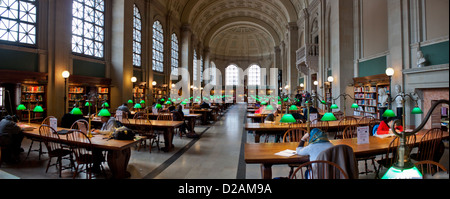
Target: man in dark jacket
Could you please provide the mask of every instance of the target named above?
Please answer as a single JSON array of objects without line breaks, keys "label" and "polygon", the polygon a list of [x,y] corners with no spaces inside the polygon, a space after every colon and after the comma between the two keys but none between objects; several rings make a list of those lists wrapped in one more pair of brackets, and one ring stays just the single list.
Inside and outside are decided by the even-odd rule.
[{"label": "man in dark jacket", "polygon": [[19,158],[19,154],[24,150],[21,147],[22,141],[24,137],[24,135],[20,127],[14,122],[14,118],[10,116],[6,116],[0,123],[0,145],[2,148],[2,155],[5,162],[18,162]]}]

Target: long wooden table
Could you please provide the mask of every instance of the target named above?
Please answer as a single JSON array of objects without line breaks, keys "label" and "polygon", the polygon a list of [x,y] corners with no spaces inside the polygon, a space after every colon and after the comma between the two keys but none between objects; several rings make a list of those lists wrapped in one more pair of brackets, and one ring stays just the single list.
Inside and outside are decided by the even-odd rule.
[{"label": "long wooden table", "polygon": [[[291,129],[291,126],[288,124],[282,124],[279,122],[280,118],[277,118],[277,119],[275,123],[249,123],[245,124],[245,130],[248,131],[254,131],[255,133],[255,142],[259,144],[261,135],[266,134],[284,135],[287,131]],[[330,121],[329,124],[328,132],[333,132],[339,129],[339,121]],[[307,124],[305,123],[303,124],[296,124],[296,127],[301,128],[307,128]]]},{"label": "long wooden table", "polygon": [[[202,115],[203,114],[199,114],[189,113],[191,114],[184,115],[185,120],[188,121],[188,125],[189,125],[191,129],[190,133],[196,133],[195,130],[195,125],[197,118],[201,117]],[[158,114],[150,113],[146,115],[149,116],[150,119],[158,119],[156,118],[160,115]],[[173,114],[171,113],[166,113],[169,114]]]},{"label": "long wooden table", "polygon": [[[288,149],[290,150],[294,150],[298,147],[299,143],[260,143],[250,144],[250,143],[245,145],[245,162],[248,164],[262,164],[262,179],[272,179],[272,165],[295,164],[301,164],[309,161],[309,156],[300,156],[296,155],[289,157],[285,157],[274,155],[277,153]],[[335,146],[340,145],[347,145],[353,148],[356,157],[364,157],[378,155],[385,153],[394,137],[385,138],[371,137],[370,138],[369,144],[357,145],[357,138],[351,139],[333,140],[331,141]],[[421,130],[416,136],[416,144],[419,143],[424,135],[428,130]],[[443,139],[449,139],[449,132],[444,132]]]},{"label": "long wooden table", "polygon": [[[131,156],[131,147],[140,141],[138,140],[125,141],[121,140],[107,139],[108,137],[101,135],[94,135],[91,139],[92,144],[95,152],[93,153],[95,154],[102,151],[107,151],[107,159],[108,165],[112,173],[113,177],[117,179],[122,179],[127,178],[131,176],[127,169],[128,164]],[[36,124],[26,125],[28,124],[19,124],[19,126],[23,127],[29,127],[23,131],[25,136],[29,138],[33,138],[42,139],[42,136],[40,136],[39,131],[40,125]],[[66,144],[71,144],[68,140],[62,138],[59,140],[53,140],[56,142]],[[67,130],[62,128],[58,128],[58,130]]]},{"label": "long wooden table", "polygon": [[[184,124],[184,122],[180,121],[174,121],[152,120],[141,120],[130,119],[126,120],[123,120],[123,125],[129,128],[133,129],[137,127],[152,128],[153,130],[162,131],[164,132],[164,138],[165,146],[162,150],[166,152],[169,152],[173,150],[174,147],[173,144],[174,129],[178,128]],[[100,118],[96,118],[91,122],[95,122],[97,123],[101,122]]]}]

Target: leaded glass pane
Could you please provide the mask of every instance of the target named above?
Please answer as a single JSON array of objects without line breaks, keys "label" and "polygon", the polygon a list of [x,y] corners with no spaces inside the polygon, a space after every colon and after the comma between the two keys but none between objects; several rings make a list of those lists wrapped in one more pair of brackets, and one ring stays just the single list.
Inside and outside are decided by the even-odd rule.
[{"label": "leaded glass pane", "polygon": [[142,54],[142,44],[141,46],[142,38],[142,33],[141,35],[142,29],[142,23],[140,11],[136,5],[134,5],[134,14],[133,33],[133,66],[138,67],[142,67],[142,58],[141,60]]},{"label": "leaded glass pane", "polygon": [[163,29],[161,24],[159,21],[155,21],[153,25],[153,65],[152,69],[157,72],[164,72],[163,59],[164,48],[163,46],[164,38],[163,33]]},{"label": "leaded glass pane", "polygon": [[72,52],[90,56],[100,58],[104,58],[104,0],[73,0],[73,4],[72,13],[73,17],[72,22]]},{"label": "leaded glass pane", "polygon": [[3,41],[36,45],[36,32],[37,10],[36,6],[37,2],[34,0],[2,0],[0,4],[0,40]]}]

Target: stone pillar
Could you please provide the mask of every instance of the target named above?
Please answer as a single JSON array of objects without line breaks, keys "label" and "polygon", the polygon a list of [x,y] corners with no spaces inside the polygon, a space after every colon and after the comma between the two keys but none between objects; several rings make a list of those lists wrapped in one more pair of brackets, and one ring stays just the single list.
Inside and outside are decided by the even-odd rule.
[{"label": "stone pillar", "polygon": [[133,57],[132,53],[133,33],[133,2],[124,0],[114,0],[112,8],[113,13],[112,18],[112,64],[111,77],[112,81],[111,94],[111,107],[117,107],[132,97],[132,91],[133,83],[130,81],[133,76]]},{"label": "stone pillar", "polygon": [[[72,64],[71,59],[72,49],[71,51],[72,31],[72,9],[72,0],[48,0],[48,52],[48,87],[47,102],[48,104],[47,115],[57,117],[61,121],[63,115],[69,110],[68,103],[69,102],[64,102],[64,93],[68,94],[68,83],[66,88],[64,88],[64,84],[65,80],[62,76],[63,71],[69,71],[72,75],[73,73],[71,69]],[[66,103],[67,110],[64,110],[64,103]]]},{"label": "stone pillar", "polygon": [[296,66],[296,52],[298,49],[298,27],[296,22],[291,22],[293,23],[289,23],[288,30],[288,36],[289,38],[287,63],[288,75],[288,86],[289,84],[288,94],[295,95],[297,90],[297,86],[299,86],[299,75],[298,77],[299,72]]},{"label": "stone pillar", "polygon": [[181,68],[184,68],[189,71],[190,74],[189,77],[182,77],[185,78],[189,78],[188,83],[190,87],[192,81],[191,81],[193,73],[192,74],[193,68],[193,55],[192,36],[192,32],[190,28],[190,25],[186,24],[182,26],[181,35]]}]

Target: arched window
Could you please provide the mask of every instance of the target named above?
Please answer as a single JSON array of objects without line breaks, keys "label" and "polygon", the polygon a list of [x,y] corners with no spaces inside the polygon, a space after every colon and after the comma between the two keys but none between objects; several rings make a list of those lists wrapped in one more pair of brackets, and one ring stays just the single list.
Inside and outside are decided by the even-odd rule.
[{"label": "arched window", "polygon": [[217,82],[216,75],[217,75],[216,70],[216,66],[214,62],[211,62],[210,66],[212,67],[210,67],[211,71],[210,75],[211,79],[210,77],[211,81],[210,84],[215,86],[216,84],[217,86]]},{"label": "arched window", "polygon": [[252,65],[249,69],[248,80],[248,85],[251,86],[257,86],[261,85],[261,70],[260,66],[256,65]]},{"label": "arched window", "polygon": [[194,50],[193,65],[193,81],[197,81],[198,75],[197,76],[198,69],[198,65],[197,54],[196,50]]},{"label": "arched window", "polygon": [[137,6],[135,4],[134,6],[134,14],[133,33],[133,66],[138,67],[142,67],[142,20],[140,12]]},{"label": "arched window", "polygon": [[231,65],[226,68],[226,86],[237,86],[239,83],[239,71],[237,66],[235,65]]},{"label": "arched window", "polygon": [[36,45],[36,32],[37,0],[0,0],[0,40],[5,41],[24,44]]},{"label": "arched window", "polygon": [[163,29],[161,24],[159,21],[155,21],[153,25],[153,59],[152,57],[153,63],[153,71],[164,73],[164,67],[163,63],[164,57],[164,40]]},{"label": "arched window", "polygon": [[201,55],[200,60],[200,82],[203,82],[203,77],[204,67],[203,58]]},{"label": "arched window", "polygon": [[91,56],[99,58],[104,58],[104,22],[105,0],[73,0],[73,8],[72,15],[73,13],[72,28],[72,51],[75,53]]},{"label": "arched window", "polygon": [[179,65],[179,44],[178,39],[176,34],[174,33],[171,38],[171,50],[172,48],[171,57],[171,67],[172,73],[174,76],[178,76],[179,75],[178,71]]}]

